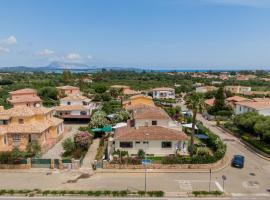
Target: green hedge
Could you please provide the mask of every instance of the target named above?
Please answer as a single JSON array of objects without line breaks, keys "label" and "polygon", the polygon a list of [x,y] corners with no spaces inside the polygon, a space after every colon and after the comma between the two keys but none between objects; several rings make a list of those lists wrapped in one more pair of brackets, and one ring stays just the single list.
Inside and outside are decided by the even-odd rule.
[{"label": "green hedge", "polygon": [[1,189],[0,191],[0,195],[12,195],[17,194],[15,195],[32,196],[63,196],[67,195],[82,196],[93,196],[97,197],[101,196],[118,197],[125,197],[129,195],[133,195],[149,197],[163,197],[165,192],[161,191],[149,191],[145,192],[145,191],[132,192],[128,190],[113,191],[107,190],[88,191],[86,190],[45,190],[43,191],[38,189],[30,190],[15,190],[11,189],[7,190],[5,189]]},{"label": "green hedge", "polygon": [[212,149],[213,153],[213,155],[208,154],[202,155],[197,155],[190,157],[183,157],[172,155],[174,156],[167,156],[162,159],[162,163],[165,164],[201,164],[214,163],[218,161],[223,158],[226,152],[226,146],[219,137],[206,128],[200,123],[197,124],[200,133],[205,133],[208,137],[209,138],[204,141],[206,142],[208,147]]},{"label": "green hedge", "polygon": [[207,191],[193,191],[192,194],[196,195],[194,196],[205,195],[210,195],[219,196],[223,194],[222,192],[218,191],[209,191],[211,192]]}]

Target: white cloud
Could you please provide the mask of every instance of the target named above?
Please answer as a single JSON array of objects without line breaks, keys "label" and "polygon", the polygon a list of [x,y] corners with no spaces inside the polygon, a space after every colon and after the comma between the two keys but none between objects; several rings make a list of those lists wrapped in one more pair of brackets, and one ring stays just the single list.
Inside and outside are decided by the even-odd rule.
[{"label": "white cloud", "polygon": [[0,40],[0,43],[3,47],[3,45],[8,46],[9,45],[13,45],[17,44],[17,40],[15,36],[12,35],[7,38]]},{"label": "white cloud", "polygon": [[82,59],[81,55],[77,53],[70,53],[68,54],[64,57],[68,60],[73,61],[77,61]]},{"label": "white cloud", "polygon": [[87,57],[90,61],[91,59],[92,61],[93,57],[92,55],[88,55]]},{"label": "white cloud", "polygon": [[0,46],[0,53],[9,53],[10,51],[10,49]]},{"label": "white cloud", "polygon": [[243,6],[254,7],[269,7],[270,5],[270,1],[268,0],[202,0],[209,3],[211,3],[227,5]]},{"label": "white cloud", "polygon": [[46,49],[46,48],[36,53],[36,55],[43,56],[49,56],[55,53],[53,52],[55,51],[48,49]]}]

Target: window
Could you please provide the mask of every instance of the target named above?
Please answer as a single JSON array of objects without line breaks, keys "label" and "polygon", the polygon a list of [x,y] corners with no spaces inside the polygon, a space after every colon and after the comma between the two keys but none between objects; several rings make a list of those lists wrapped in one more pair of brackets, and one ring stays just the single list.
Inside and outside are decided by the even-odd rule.
[{"label": "window", "polygon": [[5,135],[4,138],[4,143],[6,146],[7,142],[7,135]]},{"label": "window", "polygon": [[140,144],[140,141],[136,141],[136,144]]},{"label": "window", "polygon": [[155,120],[156,121],[152,121],[152,125],[155,126],[153,125],[157,125],[157,121]]},{"label": "window", "polygon": [[20,124],[24,124],[24,119],[18,119],[18,123]]},{"label": "window", "polygon": [[144,141],[143,144],[147,144],[148,146],[149,142],[148,141]]},{"label": "window", "polygon": [[67,102],[67,105],[71,105],[71,102]]},{"label": "window", "polygon": [[81,110],[80,115],[87,115],[87,112],[86,111],[82,111]]},{"label": "window", "polygon": [[19,134],[13,134],[12,137],[14,143],[16,143],[20,142],[21,138],[21,135]]},{"label": "window", "polygon": [[133,148],[133,142],[120,142],[120,147],[123,148]]},{"label": "window", "polygon": [[172,147],[172,143],[170,142],[162,142],[161,145],[162,143],[162,148],[171,148]]}]

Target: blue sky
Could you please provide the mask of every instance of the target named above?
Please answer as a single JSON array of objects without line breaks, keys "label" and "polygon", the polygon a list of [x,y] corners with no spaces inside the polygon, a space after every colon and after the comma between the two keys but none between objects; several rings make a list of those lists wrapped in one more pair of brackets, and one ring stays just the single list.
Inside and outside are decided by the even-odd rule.
[{"label": "blue sky", "polygon": [[0,66],[14,66],[18,65],[35,66],[44,66],[53,61],[85,63],[89,65],[156,68],[185,69],[270,69],[270,0],[0,0]]}]

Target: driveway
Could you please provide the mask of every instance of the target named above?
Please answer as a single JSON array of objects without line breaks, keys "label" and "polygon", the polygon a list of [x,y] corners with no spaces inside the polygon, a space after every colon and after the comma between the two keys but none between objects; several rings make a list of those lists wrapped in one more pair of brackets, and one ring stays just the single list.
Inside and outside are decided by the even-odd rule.
[{"label": "driveway", "polygon": [[56,159],[60,159],[62,154],[64,151],[63,146],[62,148],[62,143],[65,139],[69,137],[73,137],[73,135],[77,133],[78,129],[81,125],[65,125],[65,128],[70,129],[71,127],[71,130],[66,133],[63,138],[50,149],[44,154],[43,154],[41,158]]}]

